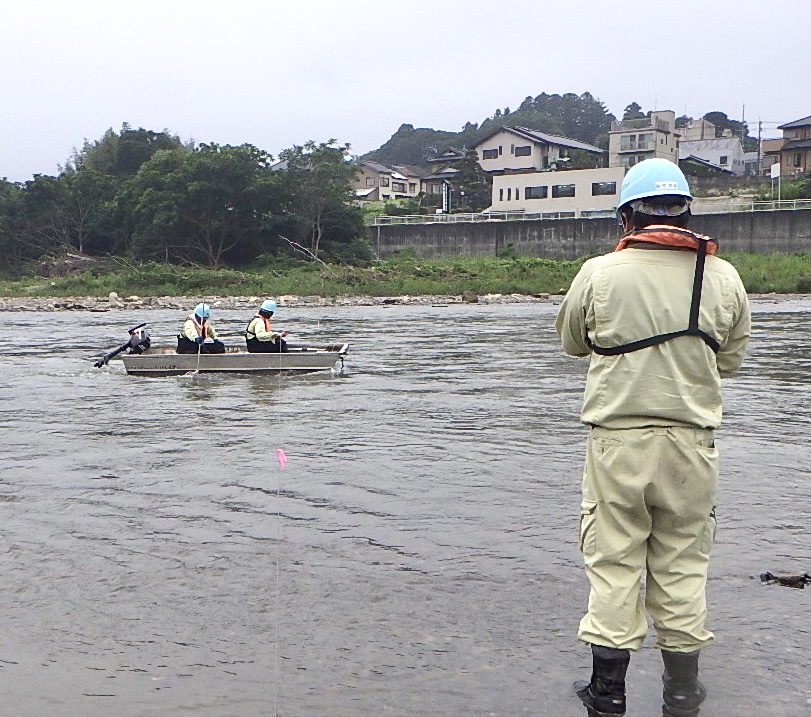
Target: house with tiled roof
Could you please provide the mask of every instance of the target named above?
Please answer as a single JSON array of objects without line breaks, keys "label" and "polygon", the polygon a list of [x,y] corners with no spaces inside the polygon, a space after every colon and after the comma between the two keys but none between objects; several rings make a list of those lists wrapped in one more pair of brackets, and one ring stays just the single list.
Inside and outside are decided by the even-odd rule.
[{"label": "house with tiled roof", "polygon": [[594,156],[595,166],[602,166],[605,151],[596,146],[570,138],[517,126],[504,126],[493,132],[478,143],[475,148],[480,166],[486,171],[493,174],[520,171],[539,171],[553,169],[564,166],[568,163],[571,151],[576,150],[587,152]]},{"label": "house with tiled roof", "polygon": [[739,137],[724,137],[686,140],[680,139],[678,147],[678,158],[680,166],[689,158],[699,159],[709,166],[714,167],[721,171],[726,171],[736,175],[743,175],[745,170],[743,146]]},{"label": "house with tiled roof", "polygon": [[782,130],[784,142],[780,150],[780,170],[781,176],[791,176],[811,171],[811,115],[779,126],[777,129]]},{"label": "house with tiled roof", "polygon": [[423,189],[422,177],[427,173],[418,167],[407,165],[394,165],[390,166],[371,160],[358,161],[356,177],[353,184],[357,199],[368,201],[388,201],[402,199],[415,198]]}]

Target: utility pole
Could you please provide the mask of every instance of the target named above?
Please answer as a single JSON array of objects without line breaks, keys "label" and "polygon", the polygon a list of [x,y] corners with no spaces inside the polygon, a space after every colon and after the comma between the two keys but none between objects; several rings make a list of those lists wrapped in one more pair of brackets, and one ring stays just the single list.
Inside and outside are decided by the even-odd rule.
[{"label": "utility pole", "polygon": [[[740,141],[742,153],[745,153],[744,142],[744,137],[746,129],[745,112],[745,100],[742,103],[742,115],[740,135]],[[742,162],[743,167],[745,167],[745,162]]]},{"label": "utility pole", "polygon": [[762,173],[762,169],[761,165],[762,161],[761,135],[762,131],[762,122],[759,118],[758,123],[758,134],[757,155],[757,159],[756,172],[759,177]]}]

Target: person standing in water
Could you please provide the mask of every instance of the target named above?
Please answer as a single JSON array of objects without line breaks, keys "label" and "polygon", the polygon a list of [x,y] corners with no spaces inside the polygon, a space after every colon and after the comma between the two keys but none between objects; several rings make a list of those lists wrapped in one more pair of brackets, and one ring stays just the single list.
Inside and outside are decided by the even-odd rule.
[{"label": "person standing in water", "polygon": [[578,637],[592,648],[592,679],[574,684],[576,692],[591,717],[624,715],[626,711],[625,679],[631,653],[641,647],[647,631],[646,611],[652,618],[663,663],[663,714],[672,717],[695,717],[707,691],[698,678],[699,653],[714,640],[705,626],[707,611],[705,591],[710,551],[714,539],[718,465],[715,431],[722,419],[721,379],[738,371],[745,356],[750,330],[750,309],[745,289],[734,267],[716,256],[717,241],[687,230],[692,196],[686,179],[676,164],[663,159],[649,159],[631,167],[622,182],[618,213],[625,233],[614,252],[585,261],[560,306],[556,326],[565,353],[590,359],[580,420],[589,428],[582,491],[579,544],[590,586],[587,612],[580,622]]}]

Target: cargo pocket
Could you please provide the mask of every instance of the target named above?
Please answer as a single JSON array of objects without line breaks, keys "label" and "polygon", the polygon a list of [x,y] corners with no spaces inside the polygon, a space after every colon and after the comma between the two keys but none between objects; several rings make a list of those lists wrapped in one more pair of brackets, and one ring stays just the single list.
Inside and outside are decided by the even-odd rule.
[{"label": "cargo pocket", "polygon": [[581,504],[581,511],[579,531],[579,549],[584,556],[593,555],[596,550],[596,513],[597,501],[583,500]]},{"label": "cargo pocket", "polygon": [[709,555],[716,538],[717,530],[716,509],[714,506],[707,520],[701,542],[701,552],[705,555]]}]

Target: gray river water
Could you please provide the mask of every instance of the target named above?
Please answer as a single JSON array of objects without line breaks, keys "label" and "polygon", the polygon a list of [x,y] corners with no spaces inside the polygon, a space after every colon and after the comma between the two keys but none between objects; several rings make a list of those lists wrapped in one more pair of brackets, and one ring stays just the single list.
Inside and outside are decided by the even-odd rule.
[{"label": "gray river water", "polygon": [[[263,377],[206,375],[153,379],[126,376],[119,361],[99,371],[92,360],[126,340],[125,329],[146,319],[153,338],[175,336],[183,316],[176,312],[0,313],[0,715],[11,717],[252,717],[529,715],[567,717],[586,713],[569,693],[572,680],[587,677],[591,655],[574,636],[588,593],[576,542],[585,433],[577,422],[586,363],[563,356],[552,326],[557,306],[551,304],[283,309],[277,326],[293,330],[293,340],[351,343],[343,377]],[[710,692],[701,717],[752,715],[795,717],[811,715],[811,591],[760,585],[758,574],[810,572],[811,298],[753,301],[755,324],[750,356],[740,377],[725,383],[725,424],[718,436],[723,461],[718,533],[709,582],[710,622],[718,641],[702,656],[702,676]],[[628,717],[660,716],[660,662],[651,635],[629,668]],[[221,310],[213,317],[226,342],[235,343],[249,316]],[[285,468],[277,460],[277,447],[289,458]]]}]

